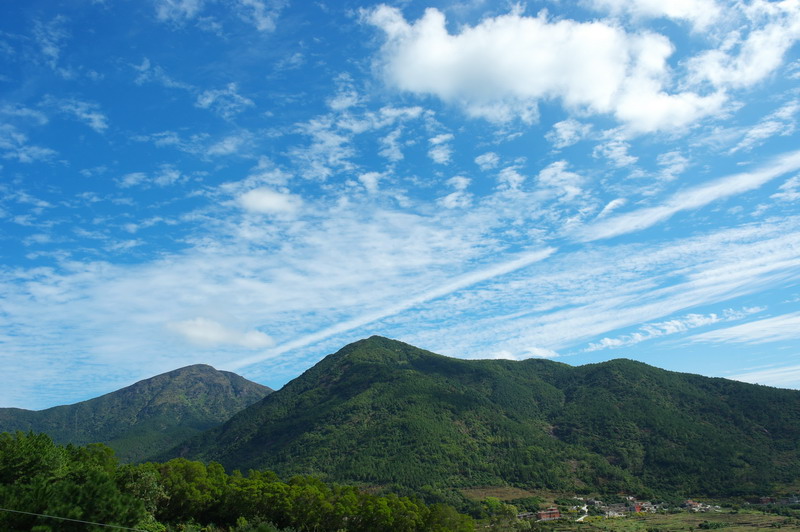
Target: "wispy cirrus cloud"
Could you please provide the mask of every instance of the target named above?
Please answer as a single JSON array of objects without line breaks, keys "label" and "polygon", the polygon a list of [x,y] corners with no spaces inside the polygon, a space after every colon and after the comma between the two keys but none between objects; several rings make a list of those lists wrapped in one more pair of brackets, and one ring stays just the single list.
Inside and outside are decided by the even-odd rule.
[{"label": "wispy cirrus cloud", "polygon": [[683,333],[693,329],[730,321],[738,320],[755,313],[762,312],[766,309],[760,306],[753,308],[744,308],[740,310],[727,309],[720,314],[715,313],[705,314],[689,314],[665,321],[645,324],[633,333],[612,338],[606,337],[597,342],[590,343],[584,351],[589,352],[612,348],[626,347],[645,341],[669,335]]},{"label": "wispy cirrus cloud", "polygon": [[696,342],[734,343],[758,344],[800,339],[800,312],[796,312],[753,321],[731,327],[711,331],[693,336],[692,340]]},{"label": "wispy cirrus cloud", "polygon": [[797,388],[800,383],[800,365],[782,365],[784,366],[772,365],[774,366],[764,367],[740,373],[729,375],[728,378],[745,382],[780,387],[786,387]]},{"label": "wispy cirrus cloud", "polygon": [[675,193],[659,206],[644,208],[615,216],[580,229],[577,238],[582,241],[594,241],[613,237],[645,229],[669,218],[679,212],[699,208],[716,201],[755,189],[778,177],[800,169],[800,152],[795,151],[782,154],[766,164],[753,170],[725,177]]}]

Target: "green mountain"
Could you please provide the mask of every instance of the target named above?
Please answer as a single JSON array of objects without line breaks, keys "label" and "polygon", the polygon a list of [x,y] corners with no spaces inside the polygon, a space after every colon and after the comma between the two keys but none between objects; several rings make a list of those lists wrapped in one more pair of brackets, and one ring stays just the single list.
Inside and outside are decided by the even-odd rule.
[{"label": "green mountain", "polygon": [[626,359],[576,367],[537,358],[523,361],[452,359],[378,336],[353,343],[330,355],[283,388],[235,415],[231,420],[185,443],[159,458],[180,457],[219,461],[229,469],[267,468],[284,475],[305,473],[340,482],[402,486],[415,489],[501,485],[581,492],[625,492],[643,494],[725,495],[763,493],[800,477],[800,392],[666,371]]},{"label": "green mountain", "polygon": [[13,408],[0,408],[0,432],[30,431],[47,433],[55,442],[81,445],[98,442],[105,443],[114,449],[121,460],[128,462],[139,461],[173,447],[181,441],[198,434],[225,421],[237,412],[263,398],[273,390],[229,372],[219,371],[207,365],[193,365],[143,380],[123,389],[83,402],[36,411]]}]

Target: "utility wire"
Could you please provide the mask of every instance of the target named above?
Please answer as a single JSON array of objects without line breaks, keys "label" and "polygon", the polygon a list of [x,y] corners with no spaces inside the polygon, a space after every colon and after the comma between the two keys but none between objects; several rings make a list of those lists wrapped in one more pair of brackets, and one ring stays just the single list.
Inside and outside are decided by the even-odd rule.
[{"label": "utility wire", "polygon": [[111,528],[141,532],[146,532],[144,530],[115,525],[106,524],[81,520],[36,513],[2,508],[0,508],[0,511],[2,511],[23,514],[54,519],[74,522]]}]

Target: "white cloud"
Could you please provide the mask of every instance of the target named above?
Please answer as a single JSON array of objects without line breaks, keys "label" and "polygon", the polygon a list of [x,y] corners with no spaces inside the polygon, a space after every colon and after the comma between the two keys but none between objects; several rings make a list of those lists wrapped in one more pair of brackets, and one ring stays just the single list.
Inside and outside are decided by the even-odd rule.
[{"label": "white cloud", "polygon": [[195,18],[204,7],[204,0],[154,0],[157,18],[162,21],[181,22]]},{"label": "white cloud", "polygon": [[714,313],[705,315],[699,314],[690,314],[663,322],[648,323],[641,326],[637,332],[612,338],[606,337],[597,342],[590,343],[584,351],[589,352],[612,348],[625,347],[663,336],[685,332],[689,330],[714,324],[741,319],[749,315],[766,310],[762,307],[755,307],[738,310],[726,309],[721,315]]},{"label": "white cloud", "polygon": [[447,184],[453,188],[455,191],[437,200],[437,203],[449,209],[469,207],[472,203],[472,195],[465,191],[471,182],[471,180],[462,176],[456,176],[447,180]]},{"label": "white cloud", "polygon": [[52,159],[57,153],[56,151],[45,147],[30,144],[26,135],[10,124],[0,124],[0,150],[4,159],[15,159],[22,163],[31,163],[39,161],[44,161]]},{"label": "white cloud", "polygon": [[505,168],[504,168],[498,173],[497,178],[500,185],[500,189],[506,189],[515,190],[520,188],[527,178],[519,172],[519,166],[510,166]]},{"label": "white cloud", "polygon": [[276,19],[279,13],[280,9],[275,6],[275,3],[269,3],[262,0],[238,0],[239,14],[242,19],[254,25],[260,31],[273,31],[276,26]]},{"label": "white cloud", "polygon": [[673,0],[666,2],[658,0],[585,0],[585,3],[597,10],[608,12],[613,15],[626,14],[635,18],[666,18],[690,22],[698,30],[702,30],[716,21],[722,13],[722,8],[713,0]]},{"label": "white cloud", "polygon": [[800,175],[796,175],[788,180],[779,187],[780,192],[771,195],[771,198],[781,201],[792,202],[800,201]]},{"label": "white cloud", "polygon": [[361,327],[373,322],[398,314],[403,311],[442,297],[467,287],[501,276],[505,275],[545,259],[556,252],[555,248],[549,248],[524,253],[505,261],[452,278],[448,279],[432,288],[412,294],[399,301],[375,311],[357,316],[301,338],[296,339],[275,347],[263,355],[259,355],[240,360],[236,363],[234,369],[249,366],[288,351],[294,350],[337,334]]},{"label": "white cloud", "polygon": [[394,162],[401,161],[404,157],[399,140],[399,139],[402,134],[403,130],[402,126],[399,126],[388,134],[380,139],[380,142],[382,146],[379,152],[380,155]]},{"label": "white cloud", "polygon": [[589,133],[591,129],[591,124],[584,124],[572,118],[555,123],[553,129],[546,134],[545,138],[553,144],[554,148],[561,149],[575,144],[585,138]]},{"label": "white cloud", "polygon": [[349,160],[356,152],[350,144],[353,135],[352,131],[343,131],[338,128],[332,117],[328,116],[323,116],[311,120],[298,126],[298,131],[310,137],[312,141],[310,145],[290,149],[290,154],[302,170],[303,177],[324,180],[341,171],[346,171],[354,169],[354,165]]},{"label": "white cloud", "polygon": [[160,167],[158,172],[153,180],[155,184],[162,187],[172,185],[186,180],[188,178],[180,173],[181,172],[174,167],[168,164],[162,164]]},{"label": "white cloud", "polygon": [[800,388],[800,365],[791,365],[787,366],[776,366],[758,369],[728,376],[728,378],[740,381],[777,387],[795,388]]},{"label": "white cloud", "polygon": [[244,193],[238,197],[238,202],[245,210],[259,214],[288,215],[294,214],[302,205],[302,199],[298,196],[290,193],[280,192],[266,188],[257,188]]},{"label": "white cloud", "polygon": [[342,74],[336,77],[337,90],[335,95],[326,102],[330,108],[335,111],[342,111],[354,106],[360,102],[360,97],[355,87],[352,77],[347,74]]},{"label": "white cloud", "polygon": [[730,154],[742,150],[749,150],[758,145],[762,144],[764,140],[777,135],[783,136],[787,136],[791,134],[795,131],[796,125],[795,115],[800,111],[800,101],[795,99],[785,104],[775,111],[766,116],[755,125],[747,130],[743,138],[735,147],[730,150]]},{"label": "white cloud", "polygon": [[605,205],[601,212],[598,214],[597,219],[602,218],[610,214],[619,207],[624,206],[628,201],[624,198],[616,198]]},{"label": "white cloud", "polygon": [[645,208],[619,215],[591,225],[580,230],[579,238],[584,241],[604,239],[645,229],[669,218],[680,211],[696,209],[715,201],[758,188],[769,181],[787,173],[800,169],[800,151],[783,154],[757,169],[751,171],[724,177],[711,182],[681,191],[674,194],[659,206]]},{"label": "white cloud", "polygon": [[759,82],[775,71],[782,63],[786,53],[800,37],[800,6],[793,0],[774,2],[756,0],[744,6],[744,13],[750,20],[751,31],[743,33],[740,28],[731,32],[724,41],[721,48],[706,51],[690,59],[687,64],[690,74],[690,80],[695,83],[707,82],[718,88],[738,88],[751,86]]},{"label": "white cloud", "polygon": [[50,68],[58,72],[65,77],[71,77],[71,72],[58,66],[62,49],[64,45],[64,41],[69,37],[69,33],[63,28],[67,21],[66,17],[60,15],[45,24],[40,21],[36,21],[34,26],[33,33],[34,39],[38,45],[41,53],[45,61]]},{"label": "white cloud", "polygon": [[621,168],[633,165],[638,161],[637,157],[629,154],[630,144],[618,137],[616,137],[602,143],[595,147],[593,151],[593,156],[598,157],[606,157],[616,168]]},{"label": "white cloud", "polygon": [[794,340],[800,339],[800,312],[796,312],[750,322],[732,327],[711,331],[694,336],[692,339],[697,342],[730,343],[737,343],[756,344]]},{"label": "white cloud", "polygon": [[663,180],[670,181],[674,180],[677,176],[683,173],[689,165],[689,160],[685,157],[677,150],[673,150],[668,152],[660,154],[657,158],[657,164],[662,167],[658,177]]},{"label": "white cloud", "polygon": [[441,134],[428,139],[431,146],[428,152],[429,157],[435,162],[444,165],[449,164],[452,154],[452,148],[449,143],[454,138],[452,134]]},{"label": "white cloud", "polygon": [[72,115],[85,123],[94,130],[99,133],[103,133],[108,127],[107,118],[99,109],[99,105],[92,103],[72,99],[60,101],[58,104],[59,109],[64,113]]},{"label": "white cloud", "polygon": [[139,185],[148,181],[148,177],[146,173],[142,172],[133,172],[123,175],[122,178],[118,181],[121,188],[128,188]]},{"label": "white cloud", "polygon": [[228,345],[252,349],[270,347],[274,342],[268,335],[256,330],[244,332],[231,329],[215,321],[202,317],[167,324],[168,329],[179,334],[193,345],[209,348],[224,345]]},{"label": "white cloud", "polygon": [[376,172],[368,172],[358,176],[359,180],[368,192],[372,194],[376,193],[378,191],[378,187],[380,180],[384,177],[382,173]]},{"label": "white cloud", "polygon": [[499,157],[496,153],[492,152],[487,152],[480,155],[475,158],[474,161],[479,167],[481,170],[486,171],[493,169],[497,167],[500,161]]},{"label": "white cloud", "polygon": [[550,164],[539,172],[537,179],[539,186],[555,190],[563,201],[569,201],[573,199],[581,193],[581,186],[584,182],[584,178],[578,174],[567,170],[568,162],[564,160],[560,160]]},{"label": "white cloud", "polygon": [[28,119],[30,119],[38,125],[46,125],[49,121],[47,115],[40,111],[23,106],[19,104],[4,104],[0,109],[0,114],[7,116]]},{"label": "white cloud", "polygon": [[255,105],[253,101],[238,94],[237,84],[232,82],[228,84],[225,89],[207,90],[203,91],[197,98],[195,105],[200,108],[207,109],[211,109],[218,114],[226,119],[230,119],[243,111],[247,108]]},{"label": "white cloud", "polygon": [[224,156],[238,154],[248,143],[250,139],[248,133],[244,132],[227,136],[208,147],[205,151],[206,154],[210,156]]},{"label": "white cloud", "polygon": [[184,175],[177,169],[173,166],[168,164],[162,164],[152,178],[146,172],[131,172],[124,175],[117,181],[121,188],[129,188],[137,186],[141,186],[148,188],[153,185],[164,187],[174,185],[178,183],[186,181],[188,177]]},{"label": "white cloud", "polygon": [[158,65],[152,65],[148,57],[144,57],[140,65],[131,65],[134,70],[139,72],[134,81],[138,86],[147,82],[156,82],[167,88],[180,89],[190,91],[196,90],[191,85],[174,79],[166,73],[162,67]]},{"label": "white cloud", "polygon": [[448,33],[444,14],[431,7],[414,23],[408,23],[398,9],[384,5],[362,14],[365,21],[384,30],[387,40],[381,51],[380,65],[388,83],[408,92],[434,95],[446,101],[459,104],[471,115],[503,120],[518,117],[533,119],[538,100],[559,100],[567,109],[614,116],[635,133],[685,128],[700,118],[716,112],[726,99],[722,92],[705,96],[689,91],[669,93],[669,71],[667,60],[674,50],[667,37],[651,33],[628,34],[618,26],[600,21],[582,23],[564,19],[551,21],[543,11],[538,17],[524,17],[517,10],[502,16],[485,19],[476,26],[464,27],[456,35]]},{"label": "white cloud", "polygon": [[522,358],[555,358],[561,356],[555,351],[550,349],[539,347],[528,347]]}]

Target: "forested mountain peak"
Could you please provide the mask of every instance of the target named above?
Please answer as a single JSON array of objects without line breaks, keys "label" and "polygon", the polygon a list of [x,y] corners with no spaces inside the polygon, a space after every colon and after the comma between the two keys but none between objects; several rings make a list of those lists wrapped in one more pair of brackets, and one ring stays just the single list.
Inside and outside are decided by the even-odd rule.
[{"label": "forested mountain peak", "polygon": [[110,445],[124,461],[135,461],[174,446],[182,440],[225,421],[237,412],[259,400],[273,390],[230,372],[219,371],[209,365],[199,364],[181,368],[139,381],[129,386],[87,401],[36,411],[0,408],[0,431],[30,430],[48,433],[56,442],[82,444],[100,442]]}]

